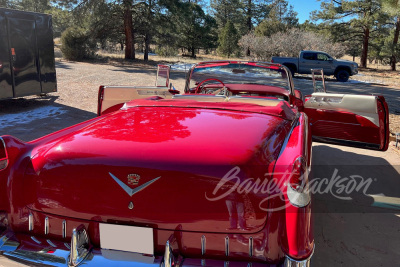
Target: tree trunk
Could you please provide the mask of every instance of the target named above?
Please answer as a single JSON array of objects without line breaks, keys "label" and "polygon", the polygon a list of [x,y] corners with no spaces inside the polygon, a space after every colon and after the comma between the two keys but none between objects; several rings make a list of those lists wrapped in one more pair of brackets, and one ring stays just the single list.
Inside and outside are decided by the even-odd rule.
[{"label": "tree trunk", "polygon": [[124,13],[124,21],[125,41],[125,59],[135,59],[135,53],[134,42],[133,29],[132,12],[131,8],[132,6],[129,1],[124,1],[125,8]]},{"label": "tree trunk", "polygon": [[191,49],[192,54],[192,58],[195,58],[195,49],[193,46]]},{"label": "tree trunk", "polygon": [[368,51],[369,45],[369,35],[370,31],[368,27],[366,26],[364,26],[363,41],[362,51],[361,54],[360,67],[362,68],[366,68],[367,66]]},{"label": "tree trunk", "polygon": [[144,57],[144,61],[148,61],[149,46],[150,44],[150,36],[147,34],[145,34],[145,46]]},{"label": "tree trunk", "polygon": [[400,28],[400,16],[398,16],[397,19],[396,25],[394,38],[393,41],[392,55],[391,60],[391,69],[392,71],[396,71],[396,65],[397,61],[395,53],[395,50],[398,43]]},{"label": "tree trunk", "polygon": [[[253,26],[252,23],[252,0],[248,0],[247,18],[247,22],[246,22],[249,34],[251,31]],[[250,49],[251,48],[247,47],[246,55],[249,56],[250,56],[251,52],[250,53]]]}]

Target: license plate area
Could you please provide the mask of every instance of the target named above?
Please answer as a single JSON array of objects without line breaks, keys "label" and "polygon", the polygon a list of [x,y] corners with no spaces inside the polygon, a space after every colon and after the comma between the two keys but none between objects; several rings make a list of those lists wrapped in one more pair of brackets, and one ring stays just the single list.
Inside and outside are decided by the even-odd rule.
[{"label": "license plate area", "polygon": [[99,224],[100,232],[100,245],[102,249],[106,249],[139,253],[145,254],[154,255],[154,248],[153,229],[151,228],[128,226],[117,225],[107,224]]}]

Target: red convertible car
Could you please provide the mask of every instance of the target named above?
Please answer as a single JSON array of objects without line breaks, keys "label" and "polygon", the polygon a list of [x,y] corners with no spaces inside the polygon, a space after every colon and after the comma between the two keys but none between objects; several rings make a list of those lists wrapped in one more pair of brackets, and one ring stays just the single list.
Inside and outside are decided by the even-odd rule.
[{"label": "red convertible car", "polygon": [[219,61],[198,63],[188,73],[185,88],[181,92],[168,86],[169,68],[164,66],[159,70],[157,79],[164,86],[100,86],[97,117],[30,142],[23,142],[11,136],[1,136],[0,142],[0,250],[3,256],[22,262],[31,262],[53,266],[209,266],[309,266],[315,248],[313,232],[312,199],[308,185],[311,178],[312,139],[322,142],[386,151],[388,144],[388,107],[382,96],[333,94],[323,91],[304,97],[300,91],[294,89],[292,78],[286,67],[276,64],[253,62]]}]

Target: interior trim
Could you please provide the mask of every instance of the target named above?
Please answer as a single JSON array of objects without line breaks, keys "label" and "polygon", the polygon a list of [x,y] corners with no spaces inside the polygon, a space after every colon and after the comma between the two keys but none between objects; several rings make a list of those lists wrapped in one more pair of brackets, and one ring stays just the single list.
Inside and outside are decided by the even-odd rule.
[{"label": "interior trim", "polygon": [[367,143],[354,141],[345,140],[332,138],[316,136],[313,136],[312,139],[316,142],[326,143],[344,146],[347,146],[361,148],[377,150],[380,150],[380,145],[378,144]]}]

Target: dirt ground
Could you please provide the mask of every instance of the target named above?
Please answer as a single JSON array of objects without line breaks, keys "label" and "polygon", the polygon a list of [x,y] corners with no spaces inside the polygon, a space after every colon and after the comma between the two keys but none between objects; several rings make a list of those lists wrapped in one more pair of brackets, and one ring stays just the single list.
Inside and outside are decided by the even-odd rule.
[{"label": "dirt ground", "polygon": [[[312,266],[400,266],[400,231],[398,226],[400,222],[400,156],[392,151],[380,152],[314,143],[313,150],[314,177],[331,177],[333,169],[338,169],[341,175],[348,176],[354,174],[364,177],[373,177],[375,182],[366,194],[356,194],[351,202],[347,202],[324,195],[314,197],[313,204],[315,208],[314,219],[314,229],[316,245]],[[47,98],[30,97],[0,101],[0,135],[10,134],[26,142],[96,116],[98,87],[102,85],[153,85],[155,81],[156,69],[152,63],[138,66],[133,65],[79,63],[75,62],[57,61],[58,92],[50,94]],[[341,83],[328,79],[327,88],[328,92],[363,94],[383,94],[389,105],[392,121],[398,121],[400,110],[400,90],[394,86],[360,83]],[[312,93],[312,81],[307,78],[295,78],[295,86],[305,94]],[[171,77],[172,84],[178,89],[184,88],[184,72],[172,72]],[[0,255],[0,266],[21,266],[11,263]],[[391,126],[393,131],[400,132],[400,128],[397,123]]]}]

